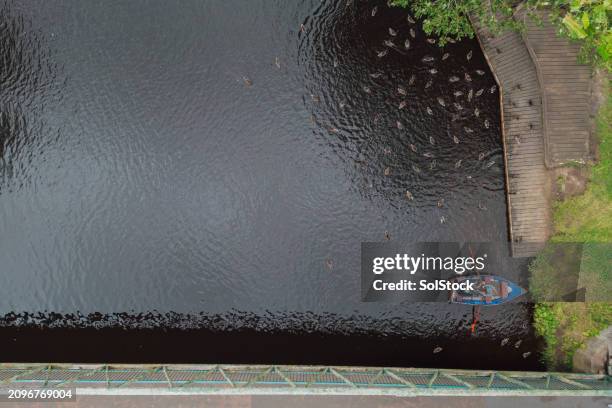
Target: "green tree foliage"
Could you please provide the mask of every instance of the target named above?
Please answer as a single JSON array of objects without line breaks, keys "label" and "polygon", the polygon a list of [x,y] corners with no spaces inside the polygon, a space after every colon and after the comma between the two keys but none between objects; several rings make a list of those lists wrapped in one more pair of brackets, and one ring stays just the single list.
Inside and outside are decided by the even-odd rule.
[{"label": "green tree foliage", "polygon": [[[450,41],[467,37],[472,38],[474,34],[468,15],[477,16],[494,34],[507,29],[523,29],[522,23],[512,18],[514,1],[510,0],[391,0],[392,5],[411,9],[415,16],[422,19],[424,31],[428,34],[438,36],[441,47]],[[610,70],[610,57],[612,53],[612,26],[610,19],[612,12],[612,0],[526,0],[522,4],[528,12],[527,14],[535,18],[531,11],[545,7],[550,11],[551,21],[557,25],[561,34],[573,39],[582,41],[582,58]]]},{"label": "green tree foliage", "polygon": [[552,12],[551,17],[558,25],[561,33],[572,39],[581,40],[583,44],[581,57],[585,60],[589,60],[610,70],[612,50],[612,26],[610,22],[612,15],[612,0],[552,0],[541,4],[549,6]]},{"label": "green tree foliage", "polygon": [[487,8],[483,8],[483,2],[479,0],[438,0],[434,1],[428,0],[391,0],[392,5],[411,9],[417,18],[422,19],[423,29],[427,34],[436,35],[441,46],[452,40],[459,40],[466,37],[472,38],[475,34],[467,15],[475,15],[482,19],[493,32],[499,32],[505,29],[518,28],[518,23],[513,20],[505,18],[490,18],[490,11],[501,16],[511,16],[512,9],[505,0],[493,0]]}]

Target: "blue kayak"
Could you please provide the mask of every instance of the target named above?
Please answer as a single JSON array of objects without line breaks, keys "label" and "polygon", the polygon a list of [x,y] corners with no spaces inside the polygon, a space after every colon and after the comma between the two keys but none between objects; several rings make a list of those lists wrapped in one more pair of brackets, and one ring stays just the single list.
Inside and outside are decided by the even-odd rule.
[{"label": "blue kayak", "polygon": [[461,276],[450,280],[459,283],[467,281],[472,284],[473,290],[453,290],[450,295],[450,302],[463,304],[489,306],[503,304],[517,298],[527,292],[527,291],[516,284],[503,278],[491,275],[473,275],[469,276]]}]

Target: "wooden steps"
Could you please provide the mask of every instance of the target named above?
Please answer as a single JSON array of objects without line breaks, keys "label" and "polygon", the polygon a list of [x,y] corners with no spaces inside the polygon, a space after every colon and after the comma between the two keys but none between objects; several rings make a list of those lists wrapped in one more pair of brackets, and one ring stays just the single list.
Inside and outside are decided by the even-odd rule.
[{"label": "wooden steps", "polygon": [[549,196],[550,180],[545,164],[546,147],[544,141],[543,104],[537,71],[527,47],[520,34],[515,32],[507,32],[495,37],[490,36],[486,29],[473,20],[482,48],[501,89],[501,95],[503,122],[502,133],[506,163],[506,183],[510,234],[512,253],[514,257],[525,257],[534,256],[541,249],[548,238],[551,226],[551,214]]},{"label": "wooden steps", "polygon": [[[525,19],[527,26],[524,39],[535,65],[539,80],[543,90],[544,139],[548,147],[545,159],[548,167],[556,167],[571,162],[587,162],[590,154],[590,112],[591,78],[592,74],[590,66],[578,64],[579,44],[556,35],[556,30],[549,21],[547,11],[538,11],[539,16],[542,20],[543,26],[539,26],[529,19]],[[520,10],[516,17],[523,18]]]}]

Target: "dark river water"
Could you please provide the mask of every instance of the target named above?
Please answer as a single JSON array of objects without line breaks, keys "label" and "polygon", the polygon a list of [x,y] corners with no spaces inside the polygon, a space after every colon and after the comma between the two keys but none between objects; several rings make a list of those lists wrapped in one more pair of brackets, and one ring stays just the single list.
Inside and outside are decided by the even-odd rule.
[{"label": "dark river water", "polygon": [[[360,299],[360,243],[366,241],[508,241],[498,91],[476,39],[440,47],[430,43],[418,24],[408,24],[405,10],[388,8],[383,2],[283,1],[25,1],[3,2],[0,11],[1,44],[0,89],[0,358],[5,361],[79,361],[363,364],[441,367],[539,369],[539,344],[531,329],[531,307],[523,303],[482,310],[477,331],[471,336],[472,308],[445,304],[363,303]],[[507,267],[523,277],[524,262],[507,262]]]}]

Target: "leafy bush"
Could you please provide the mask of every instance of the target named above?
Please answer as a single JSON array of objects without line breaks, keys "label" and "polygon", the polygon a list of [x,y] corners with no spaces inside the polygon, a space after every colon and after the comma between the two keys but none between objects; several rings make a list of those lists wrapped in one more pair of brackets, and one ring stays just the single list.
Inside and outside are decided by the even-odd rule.
[{"label": "leafy bush", "polygon": [[552,13],[551,17],[558,25],[562,33],[569,38],[583,41],[582,59],[589,60],[610,70],[612,50],[612,27],[610,27],[610,19],[612,12],[612,3],[608,0],[553,0],[549,3],[545,2],[541,4],[550,6]]},{"label": "leafy bush", "polygon": [[557,332],[560,324],[556,315],[553,304],[545,303],[540,303],[535,306],[534,313],[534,328],[537,334],[545,339],[546,347],[543,352],[542,358],[549,367],[554,364],[557,345],[558,341]]},{"label": "leafy bush", "polygon": [[584,346],[590,338],[597,335],[612,323],[612,304],[608,303],[554,303],[546,302],[536,304],[534,312],[534,328],[537,334],[544,338],[546,345],[543,351],[542,357],[549,370],[571,370],[573,357],[576,351]]},{"label": "leafy bush", "polygon": [[488,27],[495,33],[500,32],[505,29],[518,28],[519,24],[511,19],[488,18],[487,10],[491,10],[504,16],[508,17],[512,15],[512,9],[506,0],[493,0],[490,7],[485,9],[481,0],[438,0],[434,1],[426,0],[391,0],[392,5],[411,9],[417,18],[422,19],[423,30],[428,34],[438,36],[438,45],[443,46],[450,41],[459,40],[466,37],[473,38],[474,32],[468,15],[477,15],[482,21],[486,21]]}]

